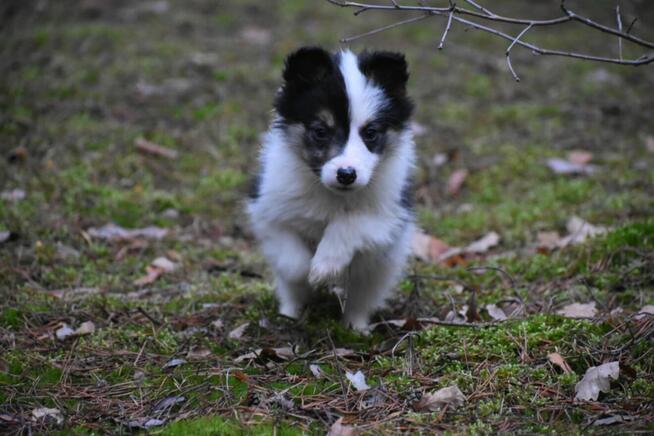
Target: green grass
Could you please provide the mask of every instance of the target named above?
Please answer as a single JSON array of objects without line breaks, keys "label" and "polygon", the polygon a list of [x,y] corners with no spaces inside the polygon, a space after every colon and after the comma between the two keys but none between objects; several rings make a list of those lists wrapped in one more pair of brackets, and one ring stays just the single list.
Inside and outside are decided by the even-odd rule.
[{"label": "green grass", "polygon": [[[525,303],[519,318],[487,327],[432,326],[405,338],[407,331],[380,327],[367,337],[341,326],[339,304],[330,294],[320,294],[298,324],[277,316],[272,281],[244,221],[243,200],[257,161],[260,133],[266,128],[287,53],[303,43],[335,48],[339,38],[391,23],[393,16],[366,13],[359,17],[323,2],[287,1],[272,9],[252,0],[221,5],[170,1],[164,14],[136,4],[68,6],[49,1],[39,13],[21,7],[0,31],[3,43],[0,92],[0,192],[22,188],[27,196],[21,201],[0,201],[0,231],[11,231],[11,240],[0,243],[0,413],[30,424],[34,433],[94,434],[136,432],[128,423],[156,417],[166,424],[147,430],[156,434],[322,434],[340,416],[366,434],[408,432],[470,434],[596,431],[593,420],[615,412],[635,419],[612,428],[619,432],[653,431],[648,411],[654,392],[654,363],[648,324],[628,317],[645,304],[654,304],[653,156],[644,146],[652,131],[651,76],[648,69],[626,69],[513,52],[512,59],[523,80],[517,85],[504,66],[504,41],[454,26],[443,51],[434,49],[444,20],[393,29],[353,46],[404,51],[410,65],[409,92],[416,102],[416,118],[429,132],[418,138],[418,225],[453,246],[463,246],[494,230],[502,240],[492,251],[453,268],[412,261],[409,271],[432,279],[407,277],[378,319],[444,318],[449,311],[474,303],[484,324],[492,322],[485,305]],[[588,367],[620,359],[621,376],[595,405],[573,404],[574,387]],[[538,231],[566,232],[566,221],[574,215],[612,231],[583,245],[540,251],[535,247]],[[112,222],[130,229],[153,225],[171,230],[164,240],[107,241],[90,238],[87,229]],[[417,412],[411,404],[421,395],[457,383],[469,400],[461,407],[431,413]],[[591,175],[553,175],[544,162],[577,149],[589,150],[599,170]],[[176,260],[180,268],[143,287],[133,284],[160,255]],[[554,315],[564,304],[595,301],[601,314],[596,320],[570,320]],[[606,50],[570,27],[541,36],[553,47],[582,42],[591,50]],[[141,137],[179,152],[176,160],[139,153],[133,143]],[[57,340],[54,333],[64,322],[74,328],[93,320],[97,330],[92,335]],[[276,359],[269,349],[253,362],[236,359],[254,350],[294,346],[298,355],[290,361]],[[31,421],[31,411],[38,407],[57,407],[65,417],[64,425]],[[356,393],[342,374],[361,369],[373,390]],[[448,177],[462,167],[470,172],[459,194],[445,194]],[[269,31],[271,42],[259,45],[241,37],[248,28]],[[575,371],[567,375],[547,361],[547,353],[559,352]],[[186,398],[166,412],[155,410],[157,404],[168,397]],[[551,13],[548,5],[531,5],[522,15]],[[231,338],[229,332],[246,322],[250,322],[243,339]],[[452,159],[437,169],[431,163],[436,153],[445,153]],[[593,80],[600,68],[612,77],[608,82]],[[194,361],[188,352],[205,349],[209,354]],[[353,350],[347,357],[333,358],[336,348]],[[319,365],[325,376],[315,379],[309,365]],[[186,359],[182,366],[164,367],[173,358]],[[8,424],[7,431],[26,431],[22,424]],[[470,265],[497,269],[469,270]]]}]

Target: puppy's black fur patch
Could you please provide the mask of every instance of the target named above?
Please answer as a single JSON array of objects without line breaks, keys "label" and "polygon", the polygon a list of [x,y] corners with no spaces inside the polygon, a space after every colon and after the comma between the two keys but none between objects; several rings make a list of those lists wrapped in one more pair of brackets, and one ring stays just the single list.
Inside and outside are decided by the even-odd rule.
[{"label": "puppy's black fur patch", "polygon": [[404,128],[413,111],[413,104],[406,94],[406,86],[409,76],[404,55],[397,53],[383,51],[371,52],[365,51],[359,57],[359,67],[361,71],[367,78],[380,86],[384,91],[389,100],[387,104],[380,110],[377,120],[388,127],[397,130]]},{"label": "puppy's black fur patch", "polygon": [[[305,128],[303,156],[312,170],[319,175],[321,165],[342,151],[349,134],[349,105],[344,80],[338,66],[339,55],[332,55],[321,48],[305,46],[287,57],[283,75],[284,83],[274,102],[274,106],[281,118],[281,127],[299,123]],[[326,110],[333,118],[333,126],[320,125],[319,113]],[[318,138],[312,132],[319,128],[326,129],[328,134],[326,139]]]}]

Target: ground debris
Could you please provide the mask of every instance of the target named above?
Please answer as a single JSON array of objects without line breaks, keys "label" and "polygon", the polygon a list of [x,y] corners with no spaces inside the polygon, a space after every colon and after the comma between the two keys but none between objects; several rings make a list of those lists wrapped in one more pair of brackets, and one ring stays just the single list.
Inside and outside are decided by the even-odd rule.
[{"label": "ground debris", "polygon": [[570,318],[592,318],[597,315],[596,302],[592,302],[590,303],[573,303],[565,306],[561,309],[556,312],[558,314],[565,317]]},{"label": "ground debris", "polygon": [[153,226],[137,229],[127,229],[112,223],[110,223],[98,228],[88,228],[87,233],[93,238],[109,240],[120,240],[140,238],[153,239],[162,239],[169,233],[168,229]]},{"label": "ground debris", "polygon": [[575,400],[590,401],[595,401],[598,399],[600,392],[608,392],[610,388],[610,380],[617,380],[620,372],[619,362],[615,361],[606,363],[596,367],[592,367],[588,368],[582,380],[575,385]]},{"label": "ground debris", "polygon": [[435,411],[439,410],[444,406],[449,405],[455,407],[462,405],[466,400],[465,396],[456,385],[443,388],[433,393],[425,393],[421,398],[421,399],[413,403],[413,406],[416,411]]}]

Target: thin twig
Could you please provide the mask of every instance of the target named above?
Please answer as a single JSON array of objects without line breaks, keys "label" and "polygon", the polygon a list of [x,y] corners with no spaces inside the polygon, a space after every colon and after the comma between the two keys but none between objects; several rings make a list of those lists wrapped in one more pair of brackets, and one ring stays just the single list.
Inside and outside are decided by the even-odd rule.
[{"label": "thin twig", "polygon": [[495,16],[495,14],[489,11],[489,10],[472,0],[465,0],[465,1],[481,11],[490,17]]},{"label": "thin twig", "polygon": [[531,24],[528,26],[519,33],[517,37],[513,40],[509,46],[506,51],[506,57],[507,63],[511,73],[516,81],[517,82],[521,81],[519,77],[514,70],[511,62],[510,55],[511,50],[520,39],[523,36],[533,27]]},{"label": "thin twig", "polygon": [[[617,26],[619,31],[622,32],[623,28],[622,25],[622,21],[620,13],[620,8],[619,4],[617,5],[616,6],[616,16]],[[623,56],[622,39],[621,37],[618,37],[618,42],[619,56],[620,60],[623,60]]]},{"label": "thin twig", "polygon": [[443,34],[440,41],[438,48],[439,50],[443,48],[445,41],[445,40],[450,29],[452,24],[452,20],[454,15],[454,7],[453,7],[448,16],[448,20]]},{"label": "thin twig", "polygon": [[358,39],[376,34],[393,28],[412,23],[425,19],[430,16],[426,14],[423,15],[400,21],[378,28],[372,30],[361,34],[341,39],[340,42],[343,43],[348,43]]}]

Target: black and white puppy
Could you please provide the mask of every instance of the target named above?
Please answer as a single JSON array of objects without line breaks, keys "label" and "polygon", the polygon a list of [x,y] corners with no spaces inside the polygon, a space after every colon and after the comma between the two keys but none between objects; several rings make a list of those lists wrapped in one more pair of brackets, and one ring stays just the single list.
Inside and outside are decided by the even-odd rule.
[{"label": "black and white puppy", "polygon": [[407,66],[403,55],[389,52],[365,52],[359,55],[346,51],[331,54],[319,48],[305,47],[288,56],[283,75],[284,82],[276,97],[274,120],[264,139],[260,160],[262,168],[247,207],[253,230],[274,272],[280,314],[295,318],[299,316],[313,289],[322,284],[340,287],[346,291],[344,321],[356,329],[366,331],[371,313],[382,306],[399,279],[409,253],[414,222],[411,207],[410,180],[415,158],[415,148],[409,124],[413,106],[406,94]]}]

